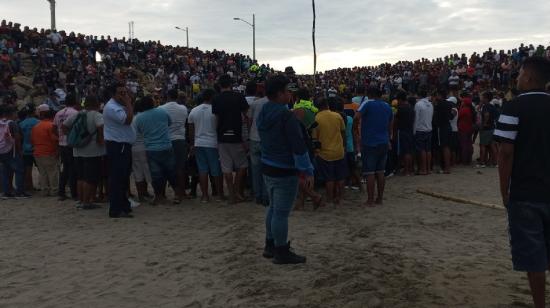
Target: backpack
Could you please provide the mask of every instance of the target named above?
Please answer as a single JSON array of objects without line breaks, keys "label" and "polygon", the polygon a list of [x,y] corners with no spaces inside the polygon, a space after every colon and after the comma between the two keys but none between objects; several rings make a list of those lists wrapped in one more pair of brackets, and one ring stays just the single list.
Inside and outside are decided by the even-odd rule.
[{"label": "backpack", "polygon": [[14,139],[12,135],[11,134],[10,127],[10,123],[13,121],[5,120],[0,120],[0,154],[4,154],[7,153],[13,149],[14,143]]},{"label": "backpack", "polygon": [[97,131],[92,134],[90,134],[87,128],[87,112],[79,112],[76,118],[73,123],[69,133],[67,136],[67,143],[69,147],[76,148],[80,148],[84,147],[90,143],[93,137],[97,132]]}]

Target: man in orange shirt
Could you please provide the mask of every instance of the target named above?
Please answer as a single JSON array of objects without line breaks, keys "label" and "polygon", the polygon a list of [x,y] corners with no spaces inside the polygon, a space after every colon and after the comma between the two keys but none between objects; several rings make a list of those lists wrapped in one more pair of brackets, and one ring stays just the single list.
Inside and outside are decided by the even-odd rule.
[{"label": "man in orange shirt", "polygon": [[58,152],[58,138],[54,131],[53,118],[54,114],[46,104],[41,104],[37,109],[39,113],[41,121],[35,126],[33,128],[31,134],[31,142],[33,146],[33,154],[39,170],[42,191],[44,196],[57,196],[57,192],[59,179]]}]

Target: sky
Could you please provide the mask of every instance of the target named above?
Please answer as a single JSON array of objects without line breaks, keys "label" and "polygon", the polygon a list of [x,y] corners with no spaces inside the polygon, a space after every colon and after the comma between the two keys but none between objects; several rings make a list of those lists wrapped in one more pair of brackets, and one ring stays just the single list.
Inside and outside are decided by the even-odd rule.
[{"label": "sky", "polygon": [[[516,48],[521,42],[550,45],[550,0],[356,0],[316,0],[317,17],[316,34],[318,71],[344,67],[375,65],[387,62],[441,57],[453,53],[463,53],[482,52],[491,47],[498,50]],[[173,27],[189,28],[190,46],[206,50],[216,49],[252,55],[252,29],[249,25],[232,19],[238,16],[252,23],[252,14],[256,14],[256,56],[259,62],[271,64],[274,68],[282,70],[287,66],[293,66],[298,73],[308,74],[313,72],[312,23],[312,11],[311,0],[131,0],[57,0],[57,28],[81,33],[117,37],[128,36],[128,21],[134,21],[134,36],[141,40],[159,40],[164,44],[185,45],[186,34]],[[50,21],[49,3],[45,0],[0,0],[0,18],[39,28],[49,28]]]}]

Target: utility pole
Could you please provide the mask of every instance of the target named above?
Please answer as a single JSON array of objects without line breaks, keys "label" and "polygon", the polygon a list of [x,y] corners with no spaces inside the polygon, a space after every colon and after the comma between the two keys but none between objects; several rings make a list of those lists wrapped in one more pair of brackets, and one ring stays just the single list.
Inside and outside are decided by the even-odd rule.
[{"label": "utility pole", "polygon": [[315,38],[316,20],[315,0],[312,0],[313,16],[312,38],[313,46],[313,56],[314,60],[313,71],[313,88],[314,94],[316,91],[316,69],[317,63],[316,44]]},{"label": "utility pole", "polygon": [[129,34],[128,38],[130,42],[131,41],[134,39],[134,21],[130,21],[129,24]]},{"label": "utility pole", "polygon": [[51,29],[52,31],[56,30],[56,24],[55,7],[55,0],[46,0],[50,3],[51,19]]}]

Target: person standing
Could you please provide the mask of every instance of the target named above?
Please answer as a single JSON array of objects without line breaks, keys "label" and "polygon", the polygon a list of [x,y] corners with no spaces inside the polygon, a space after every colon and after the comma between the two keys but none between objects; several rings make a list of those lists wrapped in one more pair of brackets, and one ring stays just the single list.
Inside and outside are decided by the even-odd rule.
[{"label": "person standing", "polygon": [[404,168],[404,175],[410,176],[414,174],[413,165],[414,141],[413,129],[415,116],[414,111],[407,98],[407,93],[401,90],[396,97],[398,101],[398,106],[394,124],[397,142],[397,154],[401,160],[401,164]]},{"label": "person standing", "polygon": [[[186,139],[186,124],[188,116],[188,110],[186,106],[178,103],[178,93],[177,89],[170,89],[167,96],[168,102],[158,108],[162,109],[169,115],[171,123],[169,127],[169,133],[176,164],[177,186],[183,197],[185,196],[185,186],[187,174],[186,167],[188,155],[188,145]],[[174,204],[178,204],[182,201],[177,198],[174,200]]]},{"label": "person standing", "polygon": [[131,211],[131,206],[127,196],[132,165],[132,145],[135,141],[136,137],[135,133],[131,125],[134,113],[132,102],[127,89],[123,83],[114,83],[109,89],[112,96],[103,109],[104,125],[104,136],[108,162],[109,162],[109,217],[114,218],[132,218]]},{"label": "person standing", "polygon": [[472,162],[473,149],[472,138],[474,131],[474,127],[476,119],[476,113],[475,108],[472,104],[472,98],[468,95],[464,95],[462,98],[462,103],[459,108],[458,113],[458,133],[460,153],[460,160],[462,164],[469,166]]},{"label": "person standing", "polygon": [[431,166],[432,156],[431,152],[432,144],[432,123],[434,111],[434,108],[432,104],[429,100],[427,90],[423,89],[418,92],[422,98],[416,103],[414,108],[415,114],[414,131],[415,141],[415,145],[419,160],[418,167],[418,171],[419,175],[428,175],[431,171]]},{"label": "person standing", "polygon": [[511,250],[514,270],[527,273],[535,308],[545,308],[545,272],[549,269],[550,259],[548,248],[550,244],[550,236],[547,229],[550,224],[550,122],[548,118],[550,111],[550,94],[544,92],[544,87],[550,80],[550,60],[539,57],[532,57],[524,61],[517,80],[517,89],[522,92],[516,99],[505,105],[494,133],[495,140],[500,143],[499,166],[500,187],[503,203],[507,209]]},{"label": "person standing", "polygon": [[451,158],[451,141],[452,133],[451,120],[453,119],[452,106],[451,102],[447,100],[447,90],[439,90],[435,97],[435,101],[433,120],[433,133],[434,131],[433,140],[436,148],[433,154],[439,162],[441,167],[441,172],[445,174],[450,174]]},{"label": "person standing", "polygon": [[477,166],[483,168],[487,166],[496,166],[497,162],[496,161],[497,150],[496,143],[494,143],[493,137],[496,120],[496,107],[490,103],[493,99],[493,94],[490,92],[484,92],[481,97],[481,106],[480,110],[481,114],[481,122],[480,139],[479,143],[480,147],[480,165]]},{"label": "person standing", "polygon": [[54,131],[53,118],[54,117],[53,112],[48,105],[43,104],[37,107],[39,114],[40,122],[32,128],[31,137],[31,142],[33,146],[33,155],[38,167],[40,175],[40,182],[43,196],[57,196],[59,182],[58,147],[58,138]]},{"label": "person standing", "polygon": [[[217,117],[217,130],[218,146],[222,171],[229,191],[230,203],[235,203],[242,202],[246,199],[240,193],[248,165],[247,154],[247,149],[242,137],[243,129],[243,117],[247,119],[246,112],[250,108],[245,98],[242,94],[232,91],[233,79],[228,75],[221,75],[218,82],[222,92],[213,100],[212,107],[212,113]],[[236,172],[235,176],[232,175]]]},{"label": "person standing", "polygon": [[63,129],[63,123],[70,117],[78,113],[77,106],[77,100],[74,94],[70,94],[66,96],[65,103],[66,107],[56,113],[53,121],[54,131],[57,134],[59,142],[60,169],[59,186],[58,190],[59,200],[62,201],[66,199],[65,189],[68,183],[72,199],[77,199],[77,186],[74,157],[73,156],[73,149],[67,145],[67,136]]},{"label": "person standing", "polygon": [[261,139],[262,165],[262,171],[268,194],[269,202],[265,217],[266,238],[263,256],[267,258],[272,258],[274,264],[297,264],[306,262],[306,257],[295,254],[290,248],[290,242],[288,242],[288,219],[297,194],[299,181],[311,189],[313,185],[313,167],[309,158],[307,147],[303,139],[298,121],[292,112],[287,109],[287,105],[291,102],[291,94],[288,89],[289,79],[282,75],[275,75],[266,81],[266,92],[269,102],[264,105],[258,117],[257,122],[258,131]]},{"label": "person standing", "polygon": [[[15,107],[7,105],[0,105],[0,162],[2,177],[2,186],[3,194],[1,199],[18,198],[29,198],[30,196],[24,191],[24,168],[23,164],[21,143],[22,137],[15,121],[14,122],[16,110]],[[15,194],[12,190],[11,182],[14,174],[15,174]]]},{"label": "person standing", "polygon": [[[355,117],[361,120],[361,149],[363,161],[363,172],[367,178],[367,190],[368,198],[366,202],[366,206],[373,207],[375,203],[381,205],[383,202],[383,195],[385,187],[385,175],[386,165],[391,144],[391,140],[393,125],[393,113],[391,107],[385,101],[381,100],[381,91],[377,88],[369,88],[367,94],[371,98],[360,106]],[[374,200],[375,180],[377,184],[377,196]]]},{"label": "person standing", "polygon": [[25,114],[25,118],[19,123],[19,127],[22,135],[23,153],[23,159],[25,171],[25,189],[29,191],[35,190],[32,174],[33,168],[36,163],[33,156],[33,147],[31,142],[31,138],[32,128],[38,124],[39,122],[35,115],[36,111],[34,105],[30,104],[23,109],[23,111]]},{"label": "person standing", "polygon": [[206,203],[210,201],[208,189],[208,180],[210,175],[214,180],[214,188],[218,193],[218,200],[224,200],[223,191],[222,187],[223,183],[222,173],[219,158],[216,125],[216,118],[212,112],[212,101],[215,95],[215,91],[211,89],[207,89],[202,92],[201,96],[203,101],[202,104],[192,109],[189,115],[189,126],[191,142],[191,152],[194,152],[199,174],[199,179],[202,195],[201,202]]}]

